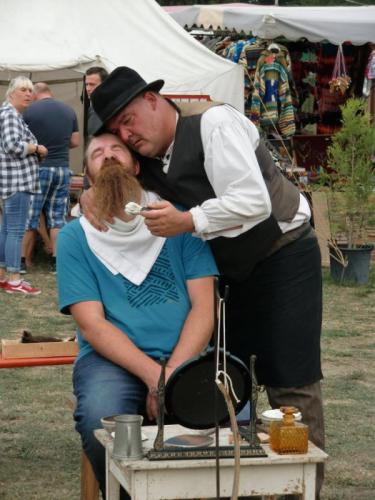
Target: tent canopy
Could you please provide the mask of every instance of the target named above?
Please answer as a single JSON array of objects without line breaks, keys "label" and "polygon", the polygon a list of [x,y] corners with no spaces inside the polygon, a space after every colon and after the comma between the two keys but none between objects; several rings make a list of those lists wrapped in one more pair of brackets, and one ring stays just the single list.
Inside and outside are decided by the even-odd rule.
[{"label": "tent canopy", "polygon": [[[64,79],[62,74],[51,75],[52,71],[71,69],[82,73],[90,66],[100,64],[110,70],[120,65],[126,65],[138,70],[147,81],[159,78],[165,79],[164,93],[208,94],[217,99],[228,98],[232,104],[239,106],[242,98],[237,96],[243,84],[241,69],[217,56],[194,40],[167,15],[155,0],[99,0],[93,9],[92,0],[57,0],[52,3],[48,0],[34,0],[31,5],[25,0],[2,0],[2,12],[7,14],[0,17],[0,31],[3,42],[0,46],[0,79],[7,81],[13,72],[32,73],[34,80],[39,79],[39,73],[49,72],[49,79]],[[73,76],[66,73],[67,80]]]},{"label": "tent canopy", "polygon": [[179,7],[165,7],[166,11],[182,26],[233,30],[240,32],[251,33],[262,38],[271,39],[283,36],[291,41],[305,38],[312,42],[317,42],[325,40],[337,45],[347,41],[359,46],[369,42],[375,43],[375,6],[343,7],[300,7],[258,6],[242,3],[210,5],[199,5]]},{"label": "tent canopy", "polygon": [[[82,106],[80,99],[82,88],[82,75],[88,67],[96,65],[103,66],[110,71],[121,64],[136,69],[147,81],[163,78],[165,82],[162,92],[168,94],[207,94],[216,100],[228,102],[243,111],[243,68],[216,55],[196,41],[163,10],[155,0],[98,0],[94,5],[92,0],[35,0],[31,3],[25,0],[1,0],[0,32],[2,42],[0,46],[0,98],[4,97],[9,80],[19,74],[28,75],[34,82],[45,81],[50,84],[55,96],[73,106],[82,122]],[[78,154],[74,151],[72,157],[77,164],[71,167],[76,171],[81,171],[82,150]]]}]

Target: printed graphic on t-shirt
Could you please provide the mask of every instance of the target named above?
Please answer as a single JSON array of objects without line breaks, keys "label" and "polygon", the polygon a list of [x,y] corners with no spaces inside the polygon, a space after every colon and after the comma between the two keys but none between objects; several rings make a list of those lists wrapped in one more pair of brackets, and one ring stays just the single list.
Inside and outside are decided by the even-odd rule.
[{"label": "printed graphic on t-shirt", "polygon": [[127,291],[127,297],[130,305],[135,308],[160,304],[175,302],[179,302],[179,295],[178,290],[175,284],[175,278],[171,266],[166,245],[164,246],[147,278],[143,281],[141,285],[137,286],[133,284],[124,278],[125,284]]}]

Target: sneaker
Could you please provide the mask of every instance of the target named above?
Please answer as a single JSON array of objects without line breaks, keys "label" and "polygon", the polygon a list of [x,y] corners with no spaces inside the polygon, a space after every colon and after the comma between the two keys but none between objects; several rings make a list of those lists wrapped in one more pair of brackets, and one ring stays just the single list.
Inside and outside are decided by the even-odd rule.
[{"label": "sneaker", "polygon": [[7,286],[7,282],[6,280],[4,281],[0,281],[0,289],[5,289]]},{"label": "sneaker", "polygon": [[26,274],[27,272],[27,268],[25,260],[22,257],[21,261],[20,270],[20,274]]},{"label": "sneaker", "polygon": [[49,273],[52,274],[56,274],[56,258],[53,258],[53,259],[50,264],[50,266]]},{"label": "sneaker", "polygon": [[26,295],[39,295],[41,292],[41,290],[37,288],[32,287],[28,282],[22,280],[18,285],[12,285],[11,283],[7,282],[3,289],[8,293],[12,294],[15,293],[22,293]]}]

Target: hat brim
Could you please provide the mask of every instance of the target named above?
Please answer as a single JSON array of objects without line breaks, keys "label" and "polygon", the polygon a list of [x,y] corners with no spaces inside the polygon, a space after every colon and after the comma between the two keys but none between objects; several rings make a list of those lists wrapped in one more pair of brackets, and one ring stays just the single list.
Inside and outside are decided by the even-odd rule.
[{"label": "hat brim", "polygon": [[112,110],[111,114],[107,117],[105,122],[95,131],[93,133],[94,137],[110,131],[106,125],[107,123],[136,97],[143,92],[148,91],[154,91],[159,92],[165,83],[164,80],[160,79],[147,84],[141,88],[137,89],[137,91],[127,96],[127,98],[122,101],[119,105]]}]

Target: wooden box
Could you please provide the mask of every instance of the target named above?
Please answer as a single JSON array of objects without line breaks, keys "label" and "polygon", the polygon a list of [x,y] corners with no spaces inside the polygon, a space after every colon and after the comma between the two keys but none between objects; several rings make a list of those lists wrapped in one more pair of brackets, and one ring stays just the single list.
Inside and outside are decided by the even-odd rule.
[{"label": "wooden box", "polygon": [[51,357],[72,356],[76,356],[78,353],[78,343],[74,341],[51,342],[29,343],[21,343],[20,340],[8,340],[2,339],[1,343],[2,349],[2,359],[27,358]]}]

